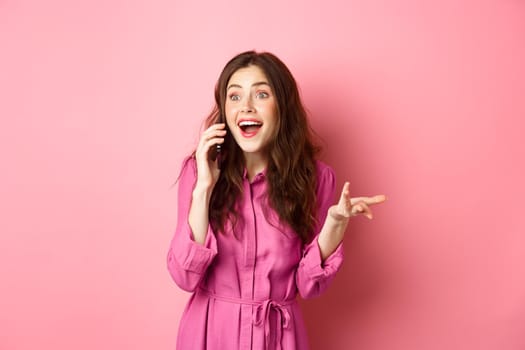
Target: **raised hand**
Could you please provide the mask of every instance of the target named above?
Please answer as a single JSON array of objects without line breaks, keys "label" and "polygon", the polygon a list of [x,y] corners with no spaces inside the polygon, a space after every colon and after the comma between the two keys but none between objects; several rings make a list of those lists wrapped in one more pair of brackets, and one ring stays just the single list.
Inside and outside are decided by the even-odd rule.
[{"label": "raised hand", "polygon": [[372,220],[373,216],[370,206],[384,202],[386,199],[386,195],[376,195],[372,197],[358,197],[350,198],[350,186],[349,182],[345,182],[341,194],[340,198],[338,203],[329,209],[329,215],[336,220],[341,221],[357,215],[361,214]]},{"label": "raised hand", "polygon": [[203,132],[199,141],[195,154],[197,166],[197,186],[201,186],[204,188],[210,189],[214,187],[218,179],[220,172],[215,155],[215,149],[217,145],[221,145],[224,141],[224,137],[227,132],[224,123],[218,123],[211,126]]},{"label": "raised hand", "polygon": [[343,239],[348,224],[349,218],[360,214],[364,215],[372,220],[372,213],[370,206],[384,202],[387,196],[382,195],[378,195],[371,197],[360,197],[350,198],[350,186],[348,182],[345,183],[338,203],[330,207],[324,224],[318,238],[318,242],[321,254],[323,260],[332,254]]}]

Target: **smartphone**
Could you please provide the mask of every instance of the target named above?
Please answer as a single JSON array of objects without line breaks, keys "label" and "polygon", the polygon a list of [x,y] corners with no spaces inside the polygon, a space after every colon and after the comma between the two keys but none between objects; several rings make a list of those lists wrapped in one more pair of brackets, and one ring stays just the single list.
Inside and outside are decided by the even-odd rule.
[{"label": "smartphone", "polygon": [[[221,166],[221,144],[217,144],[216,146],[215,153],[215,157],[214,157],[217,162],[217,165],[220,170]],[[219,114],[219,117],[217,123],[222,123],[222,115]]]}]

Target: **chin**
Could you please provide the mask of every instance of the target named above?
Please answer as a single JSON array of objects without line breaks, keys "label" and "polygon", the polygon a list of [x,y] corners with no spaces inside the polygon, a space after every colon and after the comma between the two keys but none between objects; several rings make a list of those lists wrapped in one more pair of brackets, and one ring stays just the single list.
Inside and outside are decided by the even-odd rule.
[{"label": "chin", "polygon": [[261,151],[261,148],[252,146],[246,146],[240,145],[241,150],[245,153],[256,153]]},{"label": "chin", "polygon": [[259,153],[264,152],[267,145],[267,141],[265,140],[253,140],[255,139],[248,140],[244,139],[241,137],[237,138],[234,138],[237,144],[243,153]]}]

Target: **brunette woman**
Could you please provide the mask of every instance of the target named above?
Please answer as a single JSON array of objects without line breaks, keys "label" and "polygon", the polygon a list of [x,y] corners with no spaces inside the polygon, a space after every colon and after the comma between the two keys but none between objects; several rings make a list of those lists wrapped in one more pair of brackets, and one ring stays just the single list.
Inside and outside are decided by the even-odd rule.
[{"label": "brunette woman", "polygon": [[216,106],[206,121],[206,129],[202,134],[196,150],[184,163],[179,180],[178,205],[178,222],[168,254],[168,268],[175,282],[183,289],[193,293],[180,322],[177,344],[178,350],[308,349],[305,325],[296,299],[298,292],[304,299],[318,296],[328,287],[343,262],[342,240],[350,217],[361,214],[372,217],[370,206],[385,201],[385,196],[350,198],[348,182],[344,185],[338,200],[334,200],[335,178],[332,168],[315,158],[319,148],[313,143],[312,135],[295,80],[286,65],[273,54],[249,51],[238,55],[228,62],[218,80],[215,91]]}]

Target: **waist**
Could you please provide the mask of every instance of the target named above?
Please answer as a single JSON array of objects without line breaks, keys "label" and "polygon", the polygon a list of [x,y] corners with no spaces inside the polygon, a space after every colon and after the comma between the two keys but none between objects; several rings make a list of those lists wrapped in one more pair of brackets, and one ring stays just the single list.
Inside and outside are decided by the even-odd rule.
[{"label": "waist", "polygon": [[[284,330],[290,327],[291,317],[292,312],[288,307],[296,302],[296,298],[279,301],[270,299],[262,300],[256,300],[225,296],[218,295],[201,287],[196,292],[213,299],[236,304],[247,305],[251,305],[255,307],[254,313],[251,316],[253,325],[262,328],[264,332],[265,348],[267,350],[273,349],[278,350],[282,350],[282,343]],[[274,314],[276,321],[272,328],[270,321],[270,314]],[[273,341],[271,335],[274,334]]]},{"label": "waist", "polygon": [[238,297],[220,295],[205,289],[201,287],[199,287],[196,292],[214,299],[226,302],[237,304],[259,306],[270,301],[281,306],[287,306],[296,303],[296,297],[290,298],[285,300],[265,299],[258,300],[242,298]]}]

